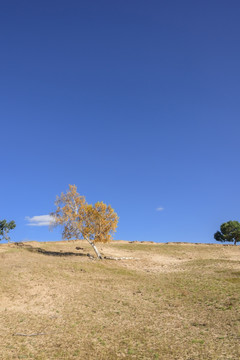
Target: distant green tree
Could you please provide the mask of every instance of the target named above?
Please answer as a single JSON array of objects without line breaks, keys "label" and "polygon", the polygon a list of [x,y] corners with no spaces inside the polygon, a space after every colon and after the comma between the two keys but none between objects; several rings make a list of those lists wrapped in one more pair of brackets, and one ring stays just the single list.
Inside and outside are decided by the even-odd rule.
[{"label": "distant green tree", "polygon": [[229,221],[225,223],[223,223],[220,227],[220,231],[217,231],[214,235],[215,240],[222,242],[234,242],[234,246],[235,244],[236,246],[237,242],[240,242],[240,223],[237,221]]},{"label": "distant green tree", "polygon": [[10,239],[10,238],[8,234],[10,230],[14,229],[16,226],[16,225],[14,221],[7,222],[6,220],[0,220],[0,240],[7,240],[9,243]]}]

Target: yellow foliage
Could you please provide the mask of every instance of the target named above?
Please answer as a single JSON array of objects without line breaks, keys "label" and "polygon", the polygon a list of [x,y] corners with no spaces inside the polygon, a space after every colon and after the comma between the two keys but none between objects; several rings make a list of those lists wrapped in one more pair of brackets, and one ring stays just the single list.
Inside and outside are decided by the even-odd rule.
[{"label": "yellow foliage", "polygon": [[79,238],[83,237],[85,239],[90,240],[94,243],[101,242],[109,242],[112,238],[113,233],[116,231],[118,220],[119,219],[116,213],[112,207],[102,202],[98,202],[93,205],[87,203],[85,197],[80,195],[77,191],[77,187],[74,185],[69,185],[69,189],[66,194],[62,193],[60,197],[57,197],[55,204],[57,208],[55,212],[51,214],[55,220],[55,225],[61,225],[64,227],[63,234],[63,238],[69,239],[74,238]]}]

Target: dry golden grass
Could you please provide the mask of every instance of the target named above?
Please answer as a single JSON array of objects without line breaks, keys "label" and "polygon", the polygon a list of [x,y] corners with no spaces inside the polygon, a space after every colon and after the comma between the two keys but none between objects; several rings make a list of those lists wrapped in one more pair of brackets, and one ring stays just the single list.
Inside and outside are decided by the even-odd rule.
[{"label": "dry golden grass", "polygon": [[[82,241],[68,241],[55,243],[26,243],[32,246],[0,245],[0,359],[130,359],[197,360],[240,360],[240,247],[217,245],[167,244],[132,243],[118,241],[100,246],[104,255],[119,256],[132,256],[137,259],[116,261],[106,260],[93,260],[85,255],[89,252],[94,255],[86,243]],[[47,253],[40,253],[36,250],[40,247]],[[83,250],[75,249],[83,246]]]}]

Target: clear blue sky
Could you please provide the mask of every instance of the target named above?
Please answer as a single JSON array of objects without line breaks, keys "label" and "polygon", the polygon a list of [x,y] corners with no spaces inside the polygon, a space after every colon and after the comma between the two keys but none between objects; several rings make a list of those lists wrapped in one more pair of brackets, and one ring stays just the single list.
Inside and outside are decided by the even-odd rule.
[{"label": "clear blue sky", "polygon": [[29,226],[26,217],[46,215],[53,211],[55,196],[68,189],[68,184],[76,184],[78,190],[90,202],[103,201],[112,205],[120,217],[119,226],[115,238],[124,240],[214,242],[213,235],[223,221],[240,220],[240,168],[239,164],[240,104],[240,1],[171,1],[167,0],[105,1],[16,1],[1,1],[0,8],[1,63],[0,70],[0,144],[1,156],[0,219],[15,220],[18,226],[12,233],[12,240],[61,240],[60,231],[49,232],[48,226]]}]

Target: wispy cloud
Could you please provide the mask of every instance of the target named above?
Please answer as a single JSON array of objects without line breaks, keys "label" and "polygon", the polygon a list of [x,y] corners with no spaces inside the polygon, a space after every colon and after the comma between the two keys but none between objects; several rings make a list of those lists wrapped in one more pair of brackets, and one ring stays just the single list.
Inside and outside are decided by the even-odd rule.
[{"label": "wispy cloud", "polygon": [[48,226],[52,224],[53,224],[54,220],[52,216],[48,215],[40,215],[38,216],[29,217],[27,215],[24,219],[28,221],[28,226]]},{"label": "wispy cloud", "polygon": [[160,207],[156,208],[156,211],[163,211],[165,209],[163,207]]}]

